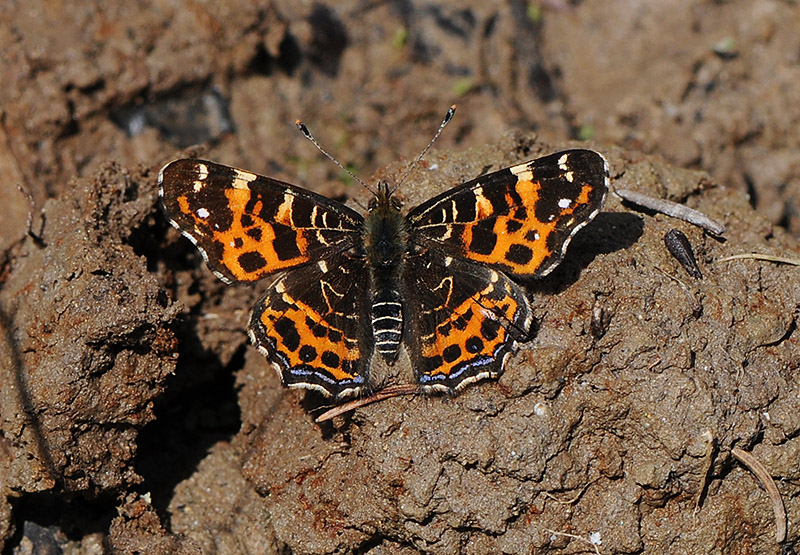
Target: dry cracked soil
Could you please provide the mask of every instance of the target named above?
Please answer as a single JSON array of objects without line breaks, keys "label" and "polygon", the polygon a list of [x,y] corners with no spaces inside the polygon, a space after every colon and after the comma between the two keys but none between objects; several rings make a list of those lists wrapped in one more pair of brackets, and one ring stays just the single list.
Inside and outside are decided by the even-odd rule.
[{"label": "dry cracked soil", "polygon": [[[0,4],[0,345],[0,538],[4,553],[274,553],[278,554],[793,553],[800,536],[800,334],[796,328],[800,301],[800,7],[790,0],[746,0],[426,2],[154,1],[63,2],[35,0]],[[168,225],[158,205],[157,170],[169,160],[192,154],[276,177],[362,207],[370,196],[293,129],[301,117],[327,149],[363,179],[396,181],[429,140],[446,108],[454,102],[459,113],[399,193],[408,207],[475,176],[563,148],[584,147],[601,151],[609,161],[612,193],[600,215],[574,238],[564,262],[551,275],[525,285],[534,307],[537,333],[510,361],[501,379],[473,385],[456,397],[415,394],[366,405],[321,424],[314,420],[329,404],[317,394],[288,390],[246,337],[247,314],[269,283],[227,287],[209,272],[195,248]],[[726,225],[724,234],[621,200],[622,189],[691,207]],[[687,236],[702,275],[693,275],[668,251],[663,237],[674,228]],[[404,352],[396,365],[383,371],[387,382],[413,380]]]}]

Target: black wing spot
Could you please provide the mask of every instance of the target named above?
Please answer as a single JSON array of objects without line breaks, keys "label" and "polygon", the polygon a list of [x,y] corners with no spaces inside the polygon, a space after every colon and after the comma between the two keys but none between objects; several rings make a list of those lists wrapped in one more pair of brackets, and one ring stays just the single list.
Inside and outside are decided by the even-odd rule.
[{"label": "black wing spot", "polygon": [[482,220],[488,223],[488,229],[486,224],[479,223],[472,228],[472,238],[469,246],[469,250],[474,253],[482,255],[488,255],[493,252],[497,242],[498,237],[493,230],[493,222],[490,220]]},{"label": "black wing spot", "polygon": [[245,232],[248,236],[257,241],[261,241],[262,237],[262,229],[259,227],[252,227],[248,229]]},{"label": "black wing spot", "polygon": [[272,246],[280,261],[291,260],[300,257],[302,254],[297,244],[296,235],[289,233],[278,235],[273,241]]},{"label": "black wing spot", "polygon": [[489,318],[487,318],[482,321],[481,326],[481,335],[485,340],[489,341],[493,341],[498,336],[500,325],[497,321]]},{"label": "black wing spot", "polygon": [[520,222],[512,219],[513,220],[508,220],[506,224],[506,228],[509,233],[514,233],[520,230],[523,226],[524,225]]},{"label": "black wing spot", "polygon": [[522,265],[528,264],[533,259],[533,251],[527,246],[520,244],[512,244],[509,248],[505,256],[506,260],[515,264]]},{"label": "black wing spot", "polygon": [[483,348],[483,341],[478,337],[472,337],[466,341],[466,345],[467,351],[471,353],[479,353]]},{"label": "black wing spot", "polygon": [[338,330],[333,329],[329,329],[328,332],[328,337],[331,342],[335,343],[339,343],[342,339],[342,333]]},{"label": "black wing spot", "polygon": [[341,359],[336,353],[329,351],[324,351],[321,357],[321,362],[326,366],[330,368],[338,368]]},{"label": "black wing spot", "polygon": [[275,330],[280,336],[285,347],[292,352],[296,351],[300,345],[300,336],[293,321],[286,317],[280,317],[275,323]]},{"label": "black wing spot", "polygon": [[303,362],[311,362],[317,358],[317,350],[313,346],[309,345],[304,345],[300,350],[299,354],[300,358]]},{"label": "black wing spot", "polygon": [[457,360],[461,357],[461,348],[457,345],[451,345],[443,350],[442,355],[445,362],[451,363]]},{"label": "black wing spot", "polygon": [[243,270],[249,273],[257,272],[266,266],[266,261],[261,254],[255,251],[250,251],[242,254],[238,257],[238,261]]}]

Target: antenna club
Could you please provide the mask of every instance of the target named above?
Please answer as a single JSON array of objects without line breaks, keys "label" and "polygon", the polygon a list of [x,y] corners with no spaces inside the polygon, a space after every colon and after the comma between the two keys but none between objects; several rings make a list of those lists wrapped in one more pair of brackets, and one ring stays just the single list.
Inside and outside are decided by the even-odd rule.
[{"label": "antenna club", "polygon": [[294,122],[297,127],[306,138],[313,141],[313,138],[305,124],[300,120],[299,119]]}]

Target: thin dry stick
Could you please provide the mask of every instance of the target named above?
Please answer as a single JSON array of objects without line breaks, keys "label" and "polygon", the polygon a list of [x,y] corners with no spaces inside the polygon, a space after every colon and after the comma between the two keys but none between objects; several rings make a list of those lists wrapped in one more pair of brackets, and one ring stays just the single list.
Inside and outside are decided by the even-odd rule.
[{"label": "thin dry stick", "polygon": [[419,392],[419,386],[412,384],[406,384],[388,387],[368,397],[360,398],[354,400],[328,410],[315,419],[317,423],[323,422],[366,405],[402,395],[414,394]]},{"label": "thin dry stick", "polygon": [[720,258],[715,262],[725,262],[734,260],[753,259],[793,265],[800,266],[800,259],[795,259],[770,255],[755,253],[746,253]]},{"label": "thin dry stick", "polygon": [[766,490],[772,502],[776,524],[776,540],[778,544],[782,543],[786,540],[787,534],[786,514],[784,505],[780,494],[775,483],[767,469],[750,453],[735,448],[731,450],[732,456],[742,463],[755,475]]},{"label": "thin dry stick", "polygon": [[684,205],[662,199],[649,196],[639,192],[622,189],[618,189],[614,192],[624,200],[651,210],[686,221],[703,228],[716,235],[720,235],[724,234],[726,230],[724,225],[701,212]]},{"label": "thin dry stick", "polygon": [[543,530],[550,533],[554,535],[567,537],[585,542],[592,546],[596,554],[600,555],[600,552],[598,546],[590,540],[584,537],[577,535],[564,532],[555,531],[550,529],[544,528]]}]

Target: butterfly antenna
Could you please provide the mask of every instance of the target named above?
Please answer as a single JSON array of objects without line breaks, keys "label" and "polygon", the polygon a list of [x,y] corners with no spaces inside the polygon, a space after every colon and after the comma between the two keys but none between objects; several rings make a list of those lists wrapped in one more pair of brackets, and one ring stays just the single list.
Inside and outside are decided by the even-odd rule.
[{"label": "butterfly antenna", "polygon": [[299,118],[295,123],[297,127],[306,139],[310,140],[320,152],[365,188],[372,193],[377,196],[377,193],[350,170],[344,166],[323,148],[317,141],[310,132],[307,127]]},{"label": "butterfly antenna", "polygon": [[392,190],[393,192],[403,183],[423,158],[432,146],[442,132],[445,127],[452,119],[455,113],[457,107],[455,104],[450,106],[437,131],[428,144],[414,161],[414,162],[410,164],[406,172],[401,179],[400,179]]}]

